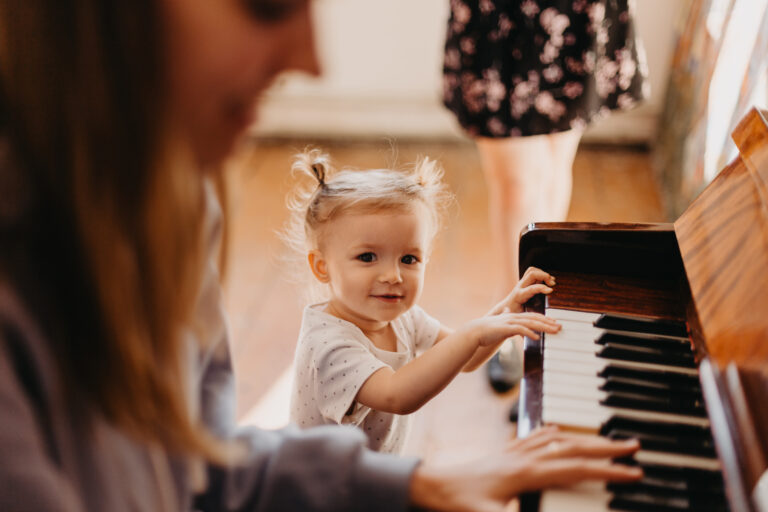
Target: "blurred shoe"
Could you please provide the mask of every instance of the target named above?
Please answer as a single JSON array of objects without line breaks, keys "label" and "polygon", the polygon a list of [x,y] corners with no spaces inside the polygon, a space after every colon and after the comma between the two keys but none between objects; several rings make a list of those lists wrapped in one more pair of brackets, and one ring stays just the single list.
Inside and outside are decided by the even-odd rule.
[{"label": "blurred shoe", "polygon": [[492,358],[488,362],[486,366],[489,382],[494,391],[500,393],[504,393],[512,389],[518,384],[522,377],[523,371],[523,364],[521,354],[512,340],[507,340]]},{"label": "blurred shoe", "polygon": [[515,399],[515,400],[510,410],[509,415],[509,421],[512,422],[516,423],[518,421],[519,413],[519,399]]}]

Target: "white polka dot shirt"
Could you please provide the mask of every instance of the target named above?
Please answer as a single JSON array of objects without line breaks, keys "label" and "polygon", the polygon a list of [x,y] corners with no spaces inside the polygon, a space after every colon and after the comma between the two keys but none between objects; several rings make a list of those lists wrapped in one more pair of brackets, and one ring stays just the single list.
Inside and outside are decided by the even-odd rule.
[{"label": "white polka dot shirt", "polygon": [[305,307],[295,357],[295,369],[290,408],[290,420],[302,428],[332,423],[357,425],[368,437],[370,447],[381,452],[400,453],[404,445],[410,425],[410,416],[376,411],[355,401],[358,390],[373,373],[384,366],[397,370],[435,343],[441,324],[416,305],[391,323],[397,338],[397,352],[378,349],[356,325],[321,311],[327,305],[323,303]]}]

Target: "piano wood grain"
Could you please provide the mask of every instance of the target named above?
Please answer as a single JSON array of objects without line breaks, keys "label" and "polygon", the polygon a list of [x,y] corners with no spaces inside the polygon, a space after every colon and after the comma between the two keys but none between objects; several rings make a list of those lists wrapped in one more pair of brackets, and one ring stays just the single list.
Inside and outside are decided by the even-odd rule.
[{"label": "piano wood grain", "polygon": [[742,122],[733,135],[741,155],[728,165],[683,214],[674,225],[690,288],[710,355],[721,367],[732,361],[743,366],[765,367],[768,363],[768,265],[768,187],[768,125],[763,114],[754,109]]}]

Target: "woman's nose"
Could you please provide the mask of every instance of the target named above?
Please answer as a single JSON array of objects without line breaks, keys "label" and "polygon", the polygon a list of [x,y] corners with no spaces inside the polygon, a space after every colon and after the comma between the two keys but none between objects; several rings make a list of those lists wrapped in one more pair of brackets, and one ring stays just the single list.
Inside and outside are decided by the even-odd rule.
[{"label": "woman's nose", "polygon": [[315,41],[315,34],[311,9],[311,3],[307,1],[307,5],[303,7],[298,16],[296,35],[293,41],[293,50],[284,63],[285,70],[299,71],[306,73],[312,76],[320,76],[321,72],[321,67],[318,59]]}]

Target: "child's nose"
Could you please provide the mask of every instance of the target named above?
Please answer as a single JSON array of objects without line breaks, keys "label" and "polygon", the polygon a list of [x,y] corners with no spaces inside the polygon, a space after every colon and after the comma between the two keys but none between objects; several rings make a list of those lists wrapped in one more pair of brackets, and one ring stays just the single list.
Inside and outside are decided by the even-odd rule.
[{"label": "child's nose", "polygon": [[402,279],[400,271],[399,265],[395,264],[393,265],[388,265],[384,268],[382,273],[379,279],[383,282],[396,284],[402,282]]}]

